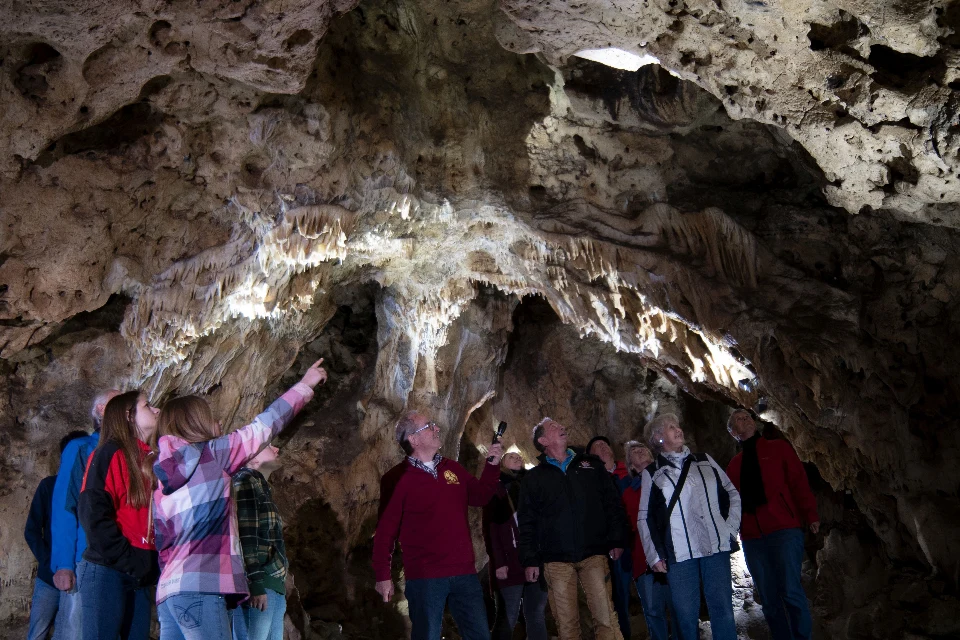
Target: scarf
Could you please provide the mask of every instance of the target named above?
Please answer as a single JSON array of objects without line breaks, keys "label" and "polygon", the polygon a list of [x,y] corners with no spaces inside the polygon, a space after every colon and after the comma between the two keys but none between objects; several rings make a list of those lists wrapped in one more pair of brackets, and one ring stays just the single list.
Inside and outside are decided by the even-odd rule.
[{"label": "scarf", "polygon": [[667,461],[678,469],[681,469],[684,461],[690,454],[690,449],[685,444],[680,452],[671,452],[663,451],[662,454]]},{"label": "scarf", "polygon": [[767,504],[762,475],[757,452],[757,444],[761,435],[758,433],[742,443],[743,449],[740,483],[741,487],[742,508],[745,513],[755,513],[758,507]]}]

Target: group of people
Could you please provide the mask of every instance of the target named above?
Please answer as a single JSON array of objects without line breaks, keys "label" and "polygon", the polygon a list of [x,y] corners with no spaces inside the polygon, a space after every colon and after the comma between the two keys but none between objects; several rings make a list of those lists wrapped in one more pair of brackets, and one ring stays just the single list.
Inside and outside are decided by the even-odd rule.
[{"label": "group of people", "polygon": [[813,624],[800,578],[805,532],[820,529],[816,503],[800,459],[786,441],[761,437],[751,413],[741,409],[731,415],[726,428],[743,447],[724,471],[708,454],[691,452],[676,414],[661,414],[644,426],[645,442],[632,440],[624,444],[625,462],[617,461],[609,439],[597,435],[582,450],[568,447],[566,427],[546,417],[533,428],[532,443],[539,453],[538,464],[527,471],[520,453],[503,453],[500,443],[493,444],[479,479],[441,453],[440,427],[419,412],[408,413],[396,425],[395,437],[407,457],[383,477],[373,555],[376,589],[386,603],[395,595],[392,555],[399,541],[413,640],[440,640],[444,608],[448,606],[464,640],[490,640],[484,596],[476,570],[467,507],[484,507],[483,528],[496,607],[493,635],[498,640],[511,639],[522,609],[528,640],[546,640],[546,607],[548,602],[561,640],[581,639],[577,583],[583,591],[597,640],[630,639],[629,604],[633,588],[639,596],[650,639],[697,640],[702,593],[715,640],[736,640],[730,555],[740,539],[773,640],[810,639]]},{"label": "group of people", "polygon": [[[728,430],[743,446],[725,471],[707,454],[690,452],[676,414],[661,414],[644,427],[645,440],[624,443],[625,462],[616,461],[611,441],[598,435],[582,450],[568,447],[566,427],[546,417],[533,428],[532,443],[539,453],[538,464],[527,470],[522,457],[494,442],[479,479],[455,461],[441,455],[441,427],[419,412],[409,412],[397,422],[394,435],[406,458],[383,477],[373,555],[376,590],[386,603],[394,596],[393,552],[400,542],[412,640],[440,640],[444,609],[449,607],[464,640],[488,640],[491,636],[471,539],[468,506],[483,507],[483,526],[496,609],[493,632],[497,639],[510,639],[522,611],[529,640],[547,640],[546,609],[548,602],[561,640],[581,638],[577,584],[583,590],[597,640],[623,640],[630,637],[629,602],[636,589],[651,640],[697,640],[702,593],[715,640],[735,640],[730,555],[739,535],[774,640],[809,639],[812,623],[800,577],[806,527],[815,534],[819,526],[816,503],[801,463],[788,442],[762,438],[750,413],[739,409],[729,417]],[[276,468],[277,449],[269,444],[313,396],[313,389],[328,379],[320,359],[298,382],[248,425],[225,435],[206,401],[196,395],[176,398],[155,409],[142,391],[106,391],[93,402],[94,432],[74,431],[62,439],[59,472],[39,483],[24,534],[38,561],[28,638],[46,638],[52,625],[55,638],[91,640],[147,639],[155,603],[162,640],[282,640],[287,566],[280,514],[272,498],[267,476]]]},{"label": "group of people", "polygon": [[56,640],[147,640],[155,603],[162,640],[283,640],[285,580],[288,568],[280,518],[266,478],[276,467],[277,449],[269,444],[312,398],[315,387],[328,379],[320,359],[292,387],[249,424],[226,435],[205,400],[197,396],[177,397],[156,409],[142,391],[109,390],[96,397],[92,410],[94,432],[74,431],[62,439],[59,473],[43,480],[35,493],[24,534],[38,562],[28,637],[32,640],[46,638],[52,625]]}]

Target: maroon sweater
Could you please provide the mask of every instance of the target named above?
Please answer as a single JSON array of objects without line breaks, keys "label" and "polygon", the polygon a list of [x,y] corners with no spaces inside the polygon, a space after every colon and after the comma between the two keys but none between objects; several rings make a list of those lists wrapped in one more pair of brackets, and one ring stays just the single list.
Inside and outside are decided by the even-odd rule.
[{"label": "maroon sweater", "polygon": [[406,459],[389,471],[381,481],[379,519],[375,534],[372,565],[378,582],[391,579],[391,560],[396,541],[400,542],[406,579],[439,578],[476,573],[475,560],[467,514],[467,506],[484,506],[498,490],[499,465],[487,464],[479,481],[455,461],[444,458],[438,463],[436,480],[426,471],[415,468]]}]

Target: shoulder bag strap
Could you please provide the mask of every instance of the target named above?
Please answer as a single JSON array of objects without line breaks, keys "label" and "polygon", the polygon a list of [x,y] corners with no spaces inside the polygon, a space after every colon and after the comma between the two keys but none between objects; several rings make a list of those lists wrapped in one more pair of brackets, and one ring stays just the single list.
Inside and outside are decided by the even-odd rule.
[{"label": "shoulder bag strap", "polygon": [[667,518],[669,519],[676,504],[679,499],[681,491],[686,480],[693,459],[693,455],[689,455],[683,463],[681,473],[667,509]]}]

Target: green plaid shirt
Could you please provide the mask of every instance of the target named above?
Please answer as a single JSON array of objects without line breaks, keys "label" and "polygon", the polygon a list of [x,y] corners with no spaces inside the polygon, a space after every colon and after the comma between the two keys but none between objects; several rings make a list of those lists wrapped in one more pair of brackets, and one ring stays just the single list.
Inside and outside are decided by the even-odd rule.
[{"label": "green plaid shirt", "polygon": [[288,566],[283,537],[283,521],[272,499],[270,488],[264,476],[258,471],[244,467],[232,477],[232,493],[236,507],[240,542],[251,595],[264,595],[267,588],[285,595],[284,584]]}]

